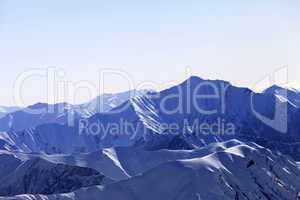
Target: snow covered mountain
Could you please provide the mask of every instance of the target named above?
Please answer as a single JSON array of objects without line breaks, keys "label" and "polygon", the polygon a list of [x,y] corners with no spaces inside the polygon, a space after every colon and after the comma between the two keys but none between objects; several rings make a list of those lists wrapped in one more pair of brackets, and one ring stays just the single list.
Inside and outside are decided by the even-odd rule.
[{"label": "snow covered mountain", "polygon": [[0,156],[0,160],[6,167],[6,163],[11,163],[4,159],[4,158],[9,156],[18,161],[20,160],[24,161],[28,160],[41,159],[57,164],[64,164],[72,166],[76,166],[94,169],[104,175],[104,176],[116,181],[127,179],[142,173],[163,163],[180,159],[188,159],[198,157],[202,157],[211,153],[221,151],[232,146],[243,144],[242,142],[235,140],[230,140],[225,142],[216,144],[214,143],[198,149],[192,150],[169,150],[165,149],[153,151],[148,151],[140,148],[132,147],[117,147],[98,150],[98,151],[89,153],[68,155],[60,154],[51,155],[43,154],[34,154],[15,152],[2,151],[2,159]]},{"label": "snow covered mountain", "polygon": [[291,104],[297,107],[300,107],[300,93],[297,89],[291,88],[287,88],[276,85],[274,85],[264,90],[264,93],[272,94],[277,96],[279,98],[283,99],[287,101]]},{"label": "snow covered mountain", "polygon": [[10,107],[6,106],[0,106],[0,113],[9,113],[14,112],[18,110],[23,109],[19,107],[13,107],[15,106]]},{"label": "snow covered mountain", "polygon": [[[34,128],[21,131],[0,132],[0,149],[12,151],[17,151],[30,153],[35,152],[42,152],[48,154],[54,154],[63,153],[67,154],[72,153],[83,153],[95,151],[102,148],[106,148],[114,146],[130,146],[134,144],[139,132],[142,128],[142,124],[138,119],[132,106],[128,107],[127,103],[122,104],[127,108],[123,112],[117,113],[107,113],[97,114],[87,119],[84,119],[84,124],[99,125],[101,131],[93,132],[88,128],[82,128],[82,119],[78,119],[74,124],[74,126],[70,126],[66,124],[46,124],[40,125]],[[131,130],[126,134],[122,134],[116,133],[112,134],[111,124],[120,126],[118,130],[126,128],[127,124],[131,124],[133,126],[141,129]]]},{"label": "snow covered mountain", "polygon": [[[276,95],[267,92],[263,93],[256,93],[247,88],[236,87],[225,81],[219,80],[206,80],[193,76],[182,83],[161,92],[135,98],[132,101],[137,114],[144,124],[151,132],[144,137],[146,147],[152,149],[167,148],[176,149],[178,148],[189,149],[205,145],[213,142],[217,142],[234,138],[247,141],[252,141],[260,144],[272,149],[281,151],[292,156],[299,161],[300,157],[300,138],[299,131],[300,109],[292,104],[288,101],[284,101]],[[213,131],[209,130],[207,131],[200,128],[203,124],[209,127],[216,126],[222,130]],[[179,131],[174,133],[175,132],[165,125],[175,124],[179,126]],[[212,98],[194,98],[198,95],[206,95]],[[217,111],[212,114],[205,114],[207,110],[212,110]],[[286,125],[286,129],[284,133],[278,130]],[[233,125],[234,131],[230,128],[225,127],[229,124]],[[268,120],[280,116],[278,120],[268,121]],[[192,127],[196,121],[196,128]],[[286,109],[286,117],[284,112]]]},{"label": "snow covered mountain", "polygon": [[[298,91],[287,91],[287,95],[279,88],[274,86],[261,93],[256,93],[246,88],[235,87],[228,82],[219,80],[206,80],[193,76],[180,84],[159,92],[148,91],[138,93],[133,97],[127,93],[116,95],[107,94],[97,98],[89,103],[80,105],[59,104],[55,105],[39,104],[30,107],[32,111],[47,108],[53,109],[52,113],[29,114],[23,110],[13,112],[0,119],[0,124],[4,131],[0,133],[0,195],[0,199],[23,200],[94,200],[103,199],[108,200],[123,199],[151,200],[155,199],[170,200],[238,200],[300,200],[300,170],[299,163],[295,162],[300,160],[300,109],[297,103]],[[70,113],[74,118],[73,124],[66,123]]]},{"label": "snow covered mountain", "polygon": [[145,92],[146,91],[130,91],[114,94],[104,94],[97,97],[88,102],[84,103],[80,105],[74,105],[66,103],[60,103],[51,105],[46,103],[38,103],[22,109],[20,108],[10,108],[0,107],[0,131],[19,131],[30,128],[33,128],[39,125],[49,123],[56,123],[61,124],[70,123],[70,124],[74,123],[74,120],[78,118],[86,118],[91,116],[97,113],[104,113],[116,107],[138,94]]},{"label": "snow covered mountain", "polygon": [[[9,198],[7,197],[1,199],[22,200],[37,200],[41,199],[46,200],[94,200],[103,199],[110,200],[115,199],[130,200],[134,199],[145,200],[161,199],[166,200],[197,200],[201,199],[210,200],[255,200],[259,199],[264,200],[296,200],[300,190],[300,169],[297,163],[279,154],[276,154],[260,146],[250,143],[244,143],[236,142],[228,147],[223,145],[223,150],[212,152],[192,158],[184,159],[180,159],[163,163],[141,174],[125,180],[103,186],[94,186],[80,189],[74,192],[62,194],[56,194],[47,196],[39,195],[22,195]],[[178,154],[183,152],[179,149]]]},{"label": "snow covered mountain", "polygon": [[126,101],[138,95],[146,94],[149,91],[145,90],[138,90],[140,91],[134,90],[129,90],[129,91],[117,93],[113,94],[114,93],[106,93],[99,96],[98,96],[90,101],[82,104],[80,106],[83,111],[84,109],[88,116],[91,116],[97,113],[103,113],[107,112],[120,105]]},{"label": "snow covered mountain", "polygon": [[12,112],[14,112],[23,108],[18,107],[14,107],[0,106],[0,118],[1,118],[8,114]]},{"label": "snow covered mountain", "polygon": [[[206,80],[192,76],[181,84],[159,92],[149,92],[142,95],[138,95],[114,108],[109,112],[96,114],[86,119],[83,126],[80,119],[76,120],[73,127],[66,124],[50,123],[35,126],[37,127],[18,131],[9,131],[0,133],[0,149],[24,152],[43,152],[47,154],[68,153],[85,153],[104,148],[132,145],[151,150],[162,149],[192,149],[201,147],[210,143],[224,141],[235,138],[245,141],[252,141],[274,150],[278,150],[300,160],[300,126],[300,110],[288,102],[284,102],[273,94],[265,93],[255,93],[248,89],[236,87],[225,81],[217,80]],[[286,122],[280,120],[270,124],[264,123],[261,118],[271,118],[285,106],[287,110]],[[216,126],[222,130],[200,130],[202,124],[211,127]],[[220,98],[194,98],[200,95],[212,96],[218,94]],[[284,134],[276,129],[282,127],[287,122],[287,130]],[[211,114],[205,113],[210,110],[216,110]],[[171,125],[176,125],[176,129],[172,131]],[[194,122],[199,123],[194,127]],[[96,127],[97,132],[92,131]],[[230,127],[226,127],[229,123]]]},{"label": "snow covered mountain", "polygon": [[15,112],[10,113],[6,115],[0,119],[0,131],[7,131],[12,130],[16,131],[23,130],[28,128],[32,128],[41,124],[52,123],[58,123],[63,124],[67,122],[69,118],[68,117],[72,117],[76,118],[81,116],[80,110],[75,106],[65,103],[51,105],[44,103],[38,103],[33,105]]}]

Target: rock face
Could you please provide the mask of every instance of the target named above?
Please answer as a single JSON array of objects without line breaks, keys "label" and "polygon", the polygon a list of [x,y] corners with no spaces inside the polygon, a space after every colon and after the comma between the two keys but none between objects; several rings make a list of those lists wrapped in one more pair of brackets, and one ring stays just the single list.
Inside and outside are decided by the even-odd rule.
[{"label": "rock face", "polygon": [[95,185],[99,185],[104,184],[110,182],[110,180],[106,178],[101,174],[95,170],[88,168],[79,167],[75,166],[71,166],[63,164],[55,164],[39,158],[35,158],[21,163],[12,171],[6,175],[2,174],[0,185],[0,196],[10,196],[20,194],[46,194],[63,193],[73,191],[80,188]]}]

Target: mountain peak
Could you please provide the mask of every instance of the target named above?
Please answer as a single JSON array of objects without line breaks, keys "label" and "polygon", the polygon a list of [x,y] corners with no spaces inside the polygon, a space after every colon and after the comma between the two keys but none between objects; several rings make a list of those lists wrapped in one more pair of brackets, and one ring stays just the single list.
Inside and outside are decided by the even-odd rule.
[{"label": "mountain peak", "polygon": [[285,90],[289,93],[299,93],[299,91],[297,89],[289,87],[282,86],[275,84],[267,88],[262,92],[264,93],[268,93],[275,94],[280,92],[278,91]]},{"label": "mountain peak", "polygon": [[212,83],[221,83],[230,84],[231,86],[230,82],[222,80],[216,79],[202,79],[202,78],[198,76],[193,75],[191,76],[182,83],[184,84],[189,83],[193,85],[195,85],[205,81]]},{"label": "mountain peak", "polygon": [[200,78],[200,77],[195,75],[191,75],[187,80],[196,81],[202,81],[205,79]]},{"label": "mountain peak", "polygon": [[272,93],[273,94],[277,92],[275,91],[286,89],[276,84],[273,85],[267,88],[262,92],[265,93]]}]

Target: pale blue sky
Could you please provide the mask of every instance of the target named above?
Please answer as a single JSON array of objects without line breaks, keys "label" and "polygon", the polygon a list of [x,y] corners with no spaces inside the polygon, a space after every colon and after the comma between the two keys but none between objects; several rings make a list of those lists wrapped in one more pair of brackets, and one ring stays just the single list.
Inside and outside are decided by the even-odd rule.
[{"label": "pale blue sky", "polygon": [[[300,87],[300,61],[299,57],[300,43],[300,2],[296,0],[271,0],[235,1],[231,0],[193,1],[155,0],[149,1],[133,0],[129,1],[113,0],[108,1],[94,0],[77,1],[73,0],[0,0],[0,64],[2,75],[0,80],[1,88],[0,105],[13,105],[13,84],[18,75],[27,69],[54,66],[65,70],[65,80],[74,81],[89,80],[97,84],[98,80],[97,70],[103,68],[121,69],[129,73],[133,78],[135,83],[139,83],[145,80],[151,80],[158,83],[175,80],[180,82],[184,79],[185,67],[189,66],[193,74],[206,78],[228,80],[238,85],[251,87],[260,79],[279,67],[289,65],[289,79],[294,87]],[[46,101],[44,79],[29,80],[24,86],[24,98],[28,104],[38,101]],[[113,79],[109,84],[109,90],[114,91],[126,90],[127,86],[121,80]],[[83,101],[87,98],[83,91],[77,101]]]}]

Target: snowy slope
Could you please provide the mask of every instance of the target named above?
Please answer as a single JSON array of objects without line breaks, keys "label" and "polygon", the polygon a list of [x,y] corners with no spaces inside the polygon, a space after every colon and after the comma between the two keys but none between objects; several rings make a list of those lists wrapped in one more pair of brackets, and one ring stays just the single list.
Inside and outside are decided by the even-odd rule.
[{"label": "snowy slope", "polygon": [[283,87],[276,85],[274,85],[264,90],[263,93],[269,94],[273,94],[273,95],[277,96],[282,99],[288,101],[294,106],[299,108],[300,106],[300,93],[297,89],[285,87]]},{"label": "snowy slope", "polygon": [[[136,142],[135,139],[141,138],[140,129],[143,129],[143,125],[139,120],[132,106],[128,107],[127,102],[123,104],[127,109],[120,113],[100,113],[92,116],[84,121],[85,124],[90,125],[90,124],[99,125],[101,131],[93,133],[89,127],[85,128],[81,128],[81,119],[76,121],[73,126],[71,126],[60,124],[46,124],[40,125],[34,128],[21,131],[0,132],[0,149],[12,151],[16,150],[17,151],[31,153],[33,152],[38,153],[38,152],[50,154],[58,154],[81,153],[92,152],[104,148],[115,146],[131,146]],[[119,128],[124,130],[129,123],[138,129],[133,129],[126,133],[115,132],[111,127],[112,124],[119,125]]]},{"label": "snowy slope", "polygon": [[91,116],[97,113],[103,113],[107,112],[120,105],[126,101],[138,95],[138,96],[148,92],[146,91],[148,90],[139,90],[141,91],[133,90],[129,90],[129,91],[117,93],[107,93],[100,95],[88,102],[84,103],[80,105],[80,108],[86,112],[88,116]]},{"label": "snowy slope", "polygon": [[9,113],[14,112],[23,108],[20,107],[18,107],[12,106],[13,107],[4,106],[0,106],[0,113]]},{"label": "snowy slope", "polygon": [[119,180],[126,179],[130,176],[127,175],[125,170],[118,164],[118,158],[113,157],[105,152],[109,151],[113,151],[113,149],[103,149],[105,150],[100,150],[96,152],[87,153],[83,154],[70,155],[60,154],[51,155],[36,153],[37,154],[4,151],[0,151],[0,178],[7,174],[4,170],[12,170],[15,168],[12,166],[18,166],[22,162],[29,160],[42,159],[54,164],[63,164],[71,166],[76,166],[80,167],[93,169],[99,172],[109,178],[113,180]]},{"label": "snowy slope", "polygon": [[0,118],[1,118],[8,114],[16,111],[21,109],[23,108],[18,107],[14,107],[0,106]]},{"label": "snowy slope", "polygon": [[[86,167],[96,170],[105,176],[116,181],[127,179],[131,177],[145,172],[163,163],[180,159],[186,159],[205,156],[213,152],[221,151],[229,147],[237,145],[242,143],[236,140],[231,140],[221,143],[211,144],[201,148],[193,150],[165,150],[147,151],[139,148],[131,147],[121,147],[109,148],[90,153],[68,155],[58,154],[54,155],[40,154],[32,154],[16,152],[0,151],[0,163],[8,165],[9,164],[5,157],[8,157],[19,162],[39,158],[55,164],[66,164],[72,166]],[[10,164],[10,168],[12,168],[13,164]]]},{"label": "snowy slope", "polygon": [[69,118],[67,117],[73,117],[75,118],[80,116],[80,112],[77,112],[77,107],[66,103],[63,103],[51,105],[44,103],[38,103],[23,109],[10,113],[6,115],[0,119],[0,130],[3,131],[13,130],[17,131],[37,126],[41,124],[50,123],[54,123],[54,122],[63,124],[67,122]]},{"label": "snowy slope", "polygon": [[259,199],[264,200],[295,200],[300,189],[300,170],[298,165],[293,161],[279,155],[275,154],[268,150],[259,146],[243,144],[240,144],[221,151],[204,156],[191,159],[173,161],[162,164],[140,175],[127,180],[104,186],[89,187],[78,190],[72,193],[46,196],[23,195],[5,199],[21,200],[29,199],[33,200],[37,199],[50,200],[100,200],[98,199],[113,200],[119,199],[126,200],[151,200],[155,199],[168,200],[197,200],[201,199],[208,200],[233,200],[237,199],[244,200],[255,200]]}]

